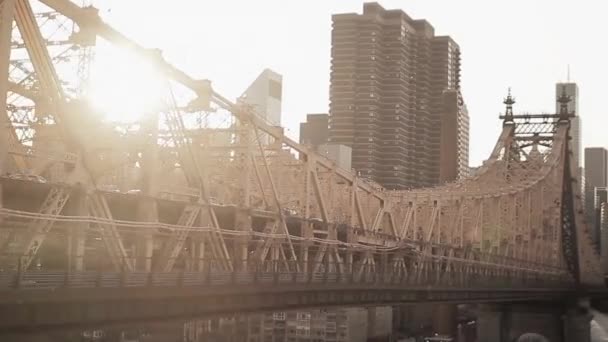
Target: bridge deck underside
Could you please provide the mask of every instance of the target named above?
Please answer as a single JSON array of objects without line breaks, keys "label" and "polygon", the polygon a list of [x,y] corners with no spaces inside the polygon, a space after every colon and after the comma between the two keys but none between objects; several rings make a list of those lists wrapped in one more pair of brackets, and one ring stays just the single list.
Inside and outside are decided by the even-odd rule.
[{"label": "bridge deck underside", "polygon": [[153,286],[113,288],[58,288],[52,291],[28,290],[0,292],[0,316],[5,317],[0,324],[2,331],[28,331],[117,324],[127,324],[132,322],[191,318],[227,314],[320,307],[346,306],[389,305],[426,302],[461,303],[543,300],[551,301],[562,300],[576,294],[575,289],[558,287],[518,289],[505,287],[479,288],[471,289],[467,288],[414,286],[405,288],[397,284],[368,283],[348,284],[329,281],[297,284],[261,280],[255,284],[229,284],[200,286],[162,287]]}]

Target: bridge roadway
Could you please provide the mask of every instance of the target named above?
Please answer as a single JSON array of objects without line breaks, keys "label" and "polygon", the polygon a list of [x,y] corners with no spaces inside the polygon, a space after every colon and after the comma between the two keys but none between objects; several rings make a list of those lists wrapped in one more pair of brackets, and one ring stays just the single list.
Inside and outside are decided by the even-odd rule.
[{"label": "bridge roadway", "polygon": [[583,294],[560,279],[539,278],[532,274],[528,277],[515,277],[486,274],[481,269],[479,274],[471,276],[452,274],[448,278],[431,273],[424,277],[396,277],[386,274],[368,272],[363,275],[328,273],[218,272],[168,272],[164,273],[142,272],[58,272],[34,271],[21,273],[9,272],[0,273],[0,330],[18,332],[96,326],[177,319],[236,313],[296,309],[315,307],[393,305],[422,302],[481,303],[531,301],[554,301],[583,295],[598,298],[608,297],[604,288],[587,288]]}]

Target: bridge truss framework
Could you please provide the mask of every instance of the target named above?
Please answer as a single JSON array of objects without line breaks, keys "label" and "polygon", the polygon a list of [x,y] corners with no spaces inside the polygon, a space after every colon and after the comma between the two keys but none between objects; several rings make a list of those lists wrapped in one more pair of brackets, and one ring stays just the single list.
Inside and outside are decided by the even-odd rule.
[{"label": "bridge truss framework", "polygon": [[[37,268],[79,272],[88,271],[155,272],[244,272],[310,275],[333,274],[344,279],[364,279],[371,275],[394,279],[411,279],[411,283],[441,286],[465,286],[459,279],[515,279],[514,286],[529,287],[539,279],[563,288],[581,288],[604,284],[599,260],[583,217],[576,167],[570,163],[569,118],[565,105],[557,115],[514,115],[509,95],[502,131],[490,156],[475,174],[457,182],[426,189],[393,192],[360,177],[285,136],[281,128],[268,125],[247,105],[232,102],[213,90],[209,81],[194,78],[165,61],[158,50],[144,48],[106,24],[92,7],[82,8],[67,0],[0,0],[0,91],[7,94],[0,132],[0,215],[0,262],[4,272],[35,272]],[[162,71],[168,90],[161,109],[145,116],[135,129],[124,129],[102,121],[73,85],[79,83],[97,37],[135,54]],[[31,5],[50,9],[53,15],[35,15]],[[54,24],[53,37],[66,35],[55,42],[48,36],[48,23]],[[72,26],[71,33],[59,29]]]}]

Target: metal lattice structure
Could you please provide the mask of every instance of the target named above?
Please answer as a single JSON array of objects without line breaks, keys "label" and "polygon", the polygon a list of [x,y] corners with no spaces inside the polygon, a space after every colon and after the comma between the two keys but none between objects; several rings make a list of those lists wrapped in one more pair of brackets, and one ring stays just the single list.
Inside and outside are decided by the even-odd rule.
[{"label": "metal lattice structure", "polygon": [[[80,271],[94,269],[167,272],[177,270],[230,272],[252,270],[305,275],[322,272],[359,278],[371,274],[433,280],[438,285],[458,285],[463,278],[499,276],[517,280],[544,279],[564,285],[592,286],[604,283],[600,265],[583,218],[575,166],[570,164],[569,113],[550,115],[514,115],[509,95],[502,131],[488,160],[469,178],[434,188],[392,192],[360,178],[285,136],[280,128],[264,123],[251,107],[233,103],[213,90],[209,81],[195,79],[166,62],[158,51],[141,47],[102,21],[94,7],[82,8],[67,0],[0,0],[1,91],[7,94],[5,123],[0,128],[0,171],[5,174],[0,185],[0,260],[3,270],[63,269]],[[96,36],[136,55],[162,72],[167,93],[157,111],[147,114],[132,130],[103,121],[76,90],[85,78]],[[49,17],[35,15],[29,2],[56,13],[52,19],[62,18],[78,29],[55,45],[43,28]],[[54,49],[67,44],[74,58],[65,58]]]}]

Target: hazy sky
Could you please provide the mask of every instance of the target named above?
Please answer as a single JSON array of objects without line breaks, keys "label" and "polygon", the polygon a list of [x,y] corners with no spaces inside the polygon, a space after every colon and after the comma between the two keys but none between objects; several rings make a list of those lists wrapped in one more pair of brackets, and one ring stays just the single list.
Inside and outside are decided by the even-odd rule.
[{"label": "hazy sky", "polygon": [[[567,64],[571,69],[571,79],[579,84],[580,94],[579,108],[583,121],[583,146],[608,146],[608,124],[605,86],[608,79],[608,50],[606,46],[607,32],[605,18],[608,2],[601,0],[459,0],[387,0],[379,2],[387,9],[401,8],[412,17],[427,19],[435,28],[437,34],[451,36],[461,45],[463,94],[471,115],[471,165],[477,165],[488,156],[500,129],[498,113],[503,110],[502,100],[510,85],[517,100],[516,111],[554,111],[554,82],[566,80]],[[307,113],[328,112],[331,13],[362,12],[362,0],[316,0],[298,1],[276,0],[173,0],[169,1],[133,0],[97,0],[93,3],[99,8],[106,20],[143,45],[162,49],[166,59],[195,76],[212,80],[215,89],[234,100],[266,66],[283,75],[283,123],[289,136],[297,137],[299,124]]]}]

